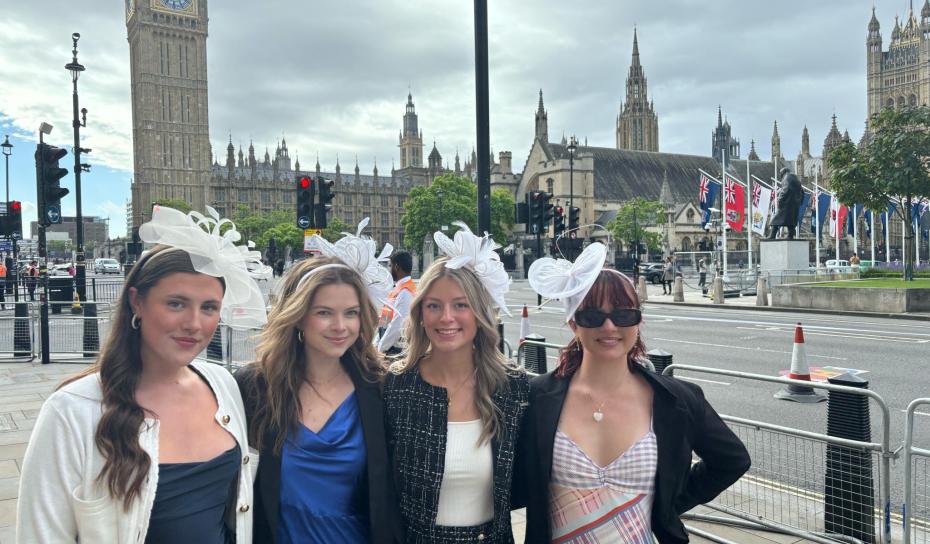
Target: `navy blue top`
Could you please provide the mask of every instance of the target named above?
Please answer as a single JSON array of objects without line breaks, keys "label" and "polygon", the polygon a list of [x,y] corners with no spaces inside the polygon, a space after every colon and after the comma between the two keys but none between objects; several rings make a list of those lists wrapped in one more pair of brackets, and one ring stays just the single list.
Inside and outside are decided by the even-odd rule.
[{"label": "navy blue top", "polygon": [[282,452],[278,539],[280,543],[368,543],[367,494],[365,489],[367,456],[355,391],[343,401],[317,434],[302,425],[285,442]]},{"label": "navy blue top", "polygon": [[182,544],[228,544],[235,541],[235,534],[230,532],[225,525],[225,514],[231,493],[235,493],[240,461],[240,449],[237,445],[209,461],[186,463],[159,464],[158,483],[145,542],[149,544],[163,543]]}]

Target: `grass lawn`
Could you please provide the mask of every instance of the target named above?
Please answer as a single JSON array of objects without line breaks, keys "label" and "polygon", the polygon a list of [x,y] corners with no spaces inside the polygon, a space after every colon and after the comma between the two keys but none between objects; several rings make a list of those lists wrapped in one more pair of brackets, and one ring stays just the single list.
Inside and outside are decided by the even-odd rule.
[{"label": "grass lawn", "polygon": [[917,288],[930,289],[930,279],[917,279],[907,282],[901,279],[891,279],[888,278],[884,279],[852,280],[811,284],[812,287],[829,287],[852,288],[885,288],[889,289],[912,288]]}]

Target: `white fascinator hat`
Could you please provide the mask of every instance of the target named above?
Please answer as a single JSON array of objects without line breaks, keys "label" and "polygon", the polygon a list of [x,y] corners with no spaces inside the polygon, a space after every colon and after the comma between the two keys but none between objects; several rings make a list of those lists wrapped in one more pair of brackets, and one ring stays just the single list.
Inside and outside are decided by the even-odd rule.
[{"label": "white fascinator hat", "polygon": [[321,255],[336,258],[341,264],[330,264],[320,266],[306,272],[297,285],[298,289],[311,274],[317,271],[332,267],[343,266],[358,273],[366,286],[368,295],[373,305],[378,309],[387,304],[388,296],[394,285],[393,279],[389,271],[381,264],[391,253],[393,249],[391,244],[385,244],[380,254],[376,254],[377,243],[368,236],[362,236],[362,232],[369,223],[370,218],[366,217],[359,223],[355,234],[342,232],[342,238],[333,243],[318,235],[312,235],[311,240],[311,246],[319,250]]},{"label": "white fascinator hat", "polygon": [[607,249],[602,243],[596,242],[587,246],[574,262],[563,259],[542,258],[533,262],[528,272],[529,285],[544,298],[561,300],[565,310],[565,320],[569,321],[593,285],[604,266],[606,259]]},{"label": "white fascinator hat", "polygon": [[449,258],[444,267],[452,269],[469,268],[477,277],[499,309],[507,315],[512,316],[507,307],[504,295],[508,292],[511,281],[498,255],[494,250],[502,246],[495,243],[487,233],[482,237],[473,234],[465,223],[457,221],[452,224],[460,228],[451,239],[441,232],[434,232],[434,239],[441,253]]},{"label": "white fascinator hat", "polygon": [[250,251],[248,245],[235,245],[241,239],[241,235],[229,219],[221,219],[214,208],[206,206],[209,216],[193,211],[186,214],[173,208],[155,205],[152,211],[152,219],[139,227],[139,236],[144,242],[168,246],[185,251],[190,257],[193,268],[200,273],[224,279],[225,289],[221,311],[221,323],[236,329],[261,328],[267,321],[265,301],[255,279],[269,277],[271,269],[262,263],[260,251]]}]

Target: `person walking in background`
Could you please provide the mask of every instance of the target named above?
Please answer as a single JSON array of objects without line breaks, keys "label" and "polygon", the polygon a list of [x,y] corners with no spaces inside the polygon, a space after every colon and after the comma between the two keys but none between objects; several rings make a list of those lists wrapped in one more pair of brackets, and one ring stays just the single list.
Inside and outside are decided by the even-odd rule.
[{"label": "person walking in background", "polygon": [[6,283],[7,279],[8,271],[7,267],[1,259],[0,262],[0,310],[5,310],[5,299]]},{"label": "person walking in background", "polygon": [[665,260],[663,267],[662,284],[663,290],[663,294],[672,294],[672,282],[674,279],[674,275],[672,257],[668,256]]},{"label": "person walking in background", "polygon": [[469,542],[488,544],[513,544],[510,513],[514,450],[527,404],[528,382],[525,372],[513,366],[498,349],[496,306],[509,315],[503,296],[509,288],[509,279],[489,237],[478,238],[459,222],[454,242],[439,232],[433,236],[443,255],[429,266],[421,278],[406,327],[408,346],[403,359],[392,364],[384,384],[384,396],[395,477],[409,544],[455,544]]},{"label": "person walking in background", "polygon": [[398,250],[390,256],[390,272],[395,284],[388,296],[387,302],[381,310],[379,321],[379,335],[378,350],[388,356],[394,356],[401,353],[403,342],[402,336],[404,321],[409,314],[410,303],[416,294],[416,286],[411,277],[412,263],[412,256],[408,251]]},{"label": "person walking in background", "polygon": [[36,260],[30,262],[26,272],[25,283],[28,293],[30,301],[35,301],[35,292],[38,281],[39,274],[38,263]]},{"label": "person walking in background", "polygon": [[708,293],[707,292],[706,282],[707,276],[707,266],[705,261],[703,257],[699,259],[697,267],[699,275],[699,280],[698,284],[704,294]]},{"label": "person walking in background", "polygon": [[141,239],[156,246],[129,272],[112,317],[112,328],[96,362],[58,388],[41,407],[22,463],[16,525],[17,543],[84,542],[126,544],[182,542],[220,544],[252,542],[252,480],[258,458],[249,448],[243,404],[234,378],[222,367],[197,358],[210,341],[220,320],[234,328],[257,328],[266,324],[263,297],[252,276],[260,257],[231,243],[239,238],[234,227],[224,220],[225,237],[220,235],[220,223],[160,206],[154,206],[151,221],[140,226]]},{"label": "person walking in background", "polygon": [[[530,404],[521,433],[514,488],[515,506],[526,505],[526,543],[637,543],[683,544],[689,542],[680,514],[709,501],[739,479],[751,466],[747,449],[713,409],[697,385],[646,370],[646,347],[641,333],[642,311],[635,287],[625,275],[604,267],[606,247],[594,242],[568,267],[547,257],[533,262],[528,274],[531,287],[543,297],[563,301],[566,321],[575,336],[560,353],[558,369],[532,378]],[[694,453],[700,461],[691,464]]]}]

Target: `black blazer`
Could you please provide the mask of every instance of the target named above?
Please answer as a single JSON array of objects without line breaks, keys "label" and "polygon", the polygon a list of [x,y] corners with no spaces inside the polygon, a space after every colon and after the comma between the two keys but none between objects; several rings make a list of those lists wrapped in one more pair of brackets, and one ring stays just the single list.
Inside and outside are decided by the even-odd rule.
[{"label": "black blazer", "polygon": [[[644,370],[636,366],[653,390],[653,428],[657,438],[658,462],[651,526],[653,533],[661,544],[677,544],[689,541],[679,515],[698,505],[711,500],[737,480],[750,467],[750,457],[744,445],[726,425],[705,399],[702,390],[696,385]],[[520,437],[514,493],[514,508],[527,506],[526,544],[550,542],[549,508],[550,496],[549,492],[554,440],[562,408],[567,394],[570,378],[557,378],[553,372],[535,377],[531,381],[530,407],[524,420],[524,428]],[[700,457],[701,461],[691,466],[692,450]]]},{"label": "black blazer", "polygon": [[[355,365],[343,359],[343,367],[350,377],[355,388],[367,454],[367,480],[369,531],[372,544],[397,544],[404,542],[403,523],[398,506],[388,459],[384,425],[384,412],[379,383],[371,383],[363,379]],[[277,536],[281,474],[281,457],[273,451],[274,438],[270,433],[264,437],[264,446],[260,452],[253,502],[253,542],[260,544],[275,544]],[[246,365],[234,373],[244,402],[247,421],[251,424],[259,402],[263,402],[266,382],[260,377],[256,365]]]}]

